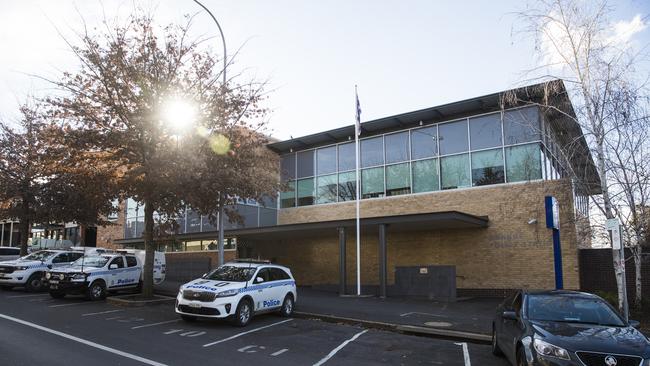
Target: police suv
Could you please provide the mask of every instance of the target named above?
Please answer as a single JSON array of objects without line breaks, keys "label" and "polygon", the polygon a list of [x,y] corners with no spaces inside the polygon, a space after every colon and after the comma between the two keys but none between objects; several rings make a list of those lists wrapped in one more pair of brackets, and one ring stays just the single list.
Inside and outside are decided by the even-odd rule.
[{"label": "police suv", "polygon": [[83,253],[71,251],[55,250],[41,250],[15,260],[0,262],[0,286],[4,289],[9,289],[19,286],[23,286],[29,291],[38,291],[43,289],[44,285],[42,280],[46,272],[51,268],[56,268],[67,265],[81,257]]},{"label": "police suv", "polygon": [[197,317],[210,318],[230,318],[236,326],[246,326],[253,315],[264,312],[277,311],[284,316],[290,316],[293,311],[297,298],[295,281],[289,269],[266,261],[239,260],[235,262],[230,262],[218,267],[200,278],[192,281],[181,286],[177,296],[175,308],[177,313],[186,321],[194,321]]},{"label": "police suv", "polygon": [[67,294],[84,294],[89,300],[97,300],[104,299],[109,291],[114,291],[128,289],[138,289],[141,283],[142,264],[135,255],[105,252],[106,253],[88,254],[77,260],[68,266],[48,271],[45,276],[49,286],[49,293],[54,298],[62,298]]}]

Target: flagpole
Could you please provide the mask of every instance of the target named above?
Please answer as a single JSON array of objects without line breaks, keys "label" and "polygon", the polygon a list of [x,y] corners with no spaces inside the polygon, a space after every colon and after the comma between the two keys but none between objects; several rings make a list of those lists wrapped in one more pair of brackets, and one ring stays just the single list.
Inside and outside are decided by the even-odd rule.
[{"label": "flagpole", "polygon": [[355,84],[355,96],[356,100],[355,111],[356,118],[355,125],[355,143],[356,157],[355,161],[356,167],[355,166],[356,180],[356,252],[356,263],[357,277],[356,281],[357,285],[357,296],[361,296],[361,289],[360,248],[360,177],[359,171],[360,153],[359,136],[361,131],[360,128],[360,109],[357,90],[357,86]]}]

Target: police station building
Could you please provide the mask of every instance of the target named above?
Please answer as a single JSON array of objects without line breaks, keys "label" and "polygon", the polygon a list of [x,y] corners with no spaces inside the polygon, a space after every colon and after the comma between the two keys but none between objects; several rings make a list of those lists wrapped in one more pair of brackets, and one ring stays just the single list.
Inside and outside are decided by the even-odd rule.
[{"label": "police station building", "polygon": [[[573,121],[574,112],[563,85],[557,80],[553,88],[537,85],[479,97],[361,123],[360,145],[361,281],[363,293],[430,295],[431,287],[450,288],[452,295],[492,295],[516,288],[554,288],[553,233],[545,226],[545,196],[554,196],[559,205],[564,284],[566,288],[579,288],[578,248],[589,246],[587,197],[599,192],[576,183],[572,177],[579,173],[582,180],[597,184],[598,178],[587,146],[579,126]],[[352,293],[356,285],[355,161],[354,124],[340,128],[269,144],[269,148],[280,156],[282,179],[288,189],[264,207],[254,202],[240,202],[245,223],[224,228],[231,250],[230,256],[265,258],[290,267],[299,285]],[[208,245],[216,239],[218,228],[208,225],[203,229],[202,218],[187,212],[182,232],[176,237],[182,251],[202,251],[201,255],[212,255]],[[142,242],[141,233],[133,229],[133,211],[125,210],[125,236],[115,243],[131,246]]]}]

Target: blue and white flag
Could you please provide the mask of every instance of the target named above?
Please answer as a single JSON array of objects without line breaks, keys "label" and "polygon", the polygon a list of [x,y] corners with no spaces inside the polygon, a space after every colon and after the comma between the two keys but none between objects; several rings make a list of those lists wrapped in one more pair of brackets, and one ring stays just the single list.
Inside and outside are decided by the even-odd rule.
[{"label": "blue and white flag", "polygon": [[361,132],[360,120],[361,114],[361,109],[357,91],[357,88],[355,84],[356,109],[356,113],[355,118],[356,116],[355,129],[356,135],[359,136]]}]

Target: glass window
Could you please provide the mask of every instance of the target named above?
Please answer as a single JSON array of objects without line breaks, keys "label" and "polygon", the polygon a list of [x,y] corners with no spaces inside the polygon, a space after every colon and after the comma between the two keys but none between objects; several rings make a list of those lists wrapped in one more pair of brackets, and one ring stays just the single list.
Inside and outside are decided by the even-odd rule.
[{"label": "glass window", "polygon": [[296,156],[293,152],[292,154],[285,155],[280,158],[280,162],[281,176],[283,182],[288,180],[295,179],[296,175],[296,165],[295,167],[296,160]]},{"label": "glass window", "polygon": [[538,109],[537,107],[528,107],[504,112],[504,136],[506,145],[522,143],[540,140],[540,127]]},{"label": "glass window", "polygon": [[497,149],[471,153],[472,165],[472,181],[474,186],[489,185],[491,184],[504,183],[504,175],[503,156],[502,149]]},{"label": "glass window", "polygon": [[330,146],[332,147],[322,148],[317,150],[317,169],[318,175],[328,174],[335,173],[337,168],[336,150],[336,146]]},{"label": "glass window", "polygon": [[280,193],[280,203],[282,208],[294,207],[296,204],[295,191],[296,183],[295,181],[291,181],[286,184],[287,190]]},{"label": "glass window", "polygon": [[297,200],[298,206],[314,205],[314,178],[309,178],[307,179],[303,179],[298,181],[297,186]]},{"label": "glass window", "polygon": [[356,154],[355,147],[354,143],[346,143],[338,145],[338,171],[354,170],[356,165]]},{"label": "glass window", "polygon": [[137,264],[137,260],[135,256],[126,256],[127,267],[136,267],[138,263]]},{"label": "glass window", "polygon": [[499,113],[492,114],[470,119],[470,135],[471,147],[473,150],[482,149],[493,147],[498,147],[502,145],[501,114]]},{"label": "glass window", "polygon": [[187,223],[186,227],[188,233],[200,232],[201,228],[201,218],[199,214],[195,211],[191,210],[187,210]]},{"label": "glass window", "polygon": [[362,198],[384,197],[384,167],[377,167],[379,168],[364,169],[361,173],[361,182]]},{"label": "glass window", "polygon": [[451,189],[455,188],[470,187],[469,161],[469,154],[460,154],[462,155],[457,155],[441,158],[441,173],[440,171],[441,177],[442,189]]},{"label": "glass window", "polygon": [[400,164],[392,165],[386,167],[386,196],[392,196],[412,193],[411,192],[410,175],[410,168],[409,163]]},{"label": "glass window", "polygon": [[130,198],[128,198],[126,203],[127,211],[127,217],[133,217],[137,216],[137,202]]},{"label": "glass window", "polygon": [[125,239],[135,238],[136,226],[136,218],[131,217],[126,219],[125,235]]},{"label": "glass window", "polygon": [[463,120],[455,122],[441,124],[438,126],[439,130],[440,155],[451,154],[468,151],[468,139],[467,120]]},{"label": "glass window", "polygon": [[[214,231],[217,230],[216,223],[216,217],[212,219],[212,223],[211,221],[211,217],[209,216],[202,216],[202,232]],[[292,202],[296,203],[295,202],[295,198],[296,197],[292,196],[293,200]],[[288,207],[294,207],[292,206],[294,205],[290,206]]]},{"label": "glass window", "polygon": [[434,191],[439,190],[438,163],[438,159],[429,159],[425,160],[421,160],[412,162],[413,186],[413,193]]},{"label": "glass window", "polygon": [[383,137],[382,136],[373,138],[361,140],[361,167],[368,167],[373,166],[380,165],[384,164]]},{"label": "glass window", "polygon": [[350,201],[356,199],[356,174],[353,170],[352,172],[339,173],[338,178],[338,193],[339,201]]},{"label": "glass window", "polygon": [[202,249],[201,245],[201,241],[189,241],[187,242],[186,243],[186,251],[201,251]]},{"label": "glass window", "polygon": [[404,132],[386,135],[385,136],[386,162],[387,164],[392,163],[401,162],[409,160],[409,152],[408,139],[409,141],[408,131]]},{"label": "glass window", "polygon": [[437,126],[432,126],[411,130],[411,155],[412,159],[417,159],[435,156],[437,155]]},{"label": "glass window", "polygon": [[314,154],[314,150],[310,150],[297,153],[297,178],[301,178],[314,176],[315,160]]},{"label": "glass window", "polygon": [[317,179],[317,204],[337,202],[337,174],[330,174],[332,175],[320,176]]},{"label": "glass window", "polygon": [[541,179],[541,172],[540,149],[539,144],[530,144],[512,147],[505,148],[506,156],[506,165],[508,182],[529,181],[527,180]]},{"label": "glass window", "polygon": [[111,261],[109,265],[109,270],[112,265],[117,265],[117,268],[124,268],[124,263],[122,257],[116,257]]}]

